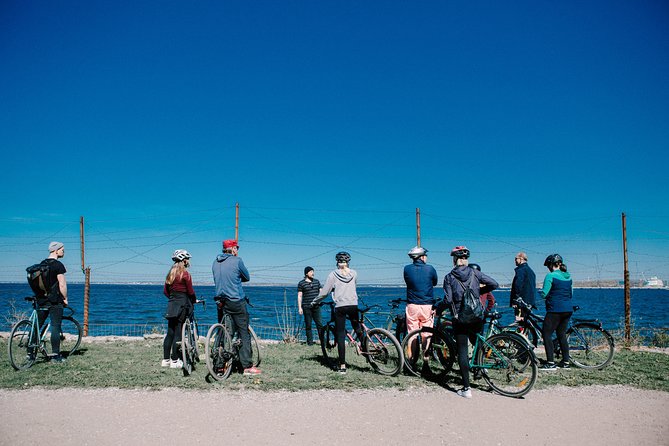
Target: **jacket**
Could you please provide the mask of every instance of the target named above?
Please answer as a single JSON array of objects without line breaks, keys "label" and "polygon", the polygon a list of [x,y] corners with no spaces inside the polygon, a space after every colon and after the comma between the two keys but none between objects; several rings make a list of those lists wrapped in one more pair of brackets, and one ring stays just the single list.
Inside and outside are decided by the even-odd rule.
[{"label": "jacket", "polygon": [[[443,284],[444,290],[444,300],[437,308],[438,311],[443,311],[444,307],[448,307],[454,315],[459,314],[462,305],[464,294],[464,290],[458,281],[462,282],[465,288],[469,285],[476,297],[480,299],[480,294],[488,293],[499,287],[498,283],[493,279],[479,271],[468,266],[458,266],[445,276]],[[480,284],[485,285],[480,288]]]},{"label": "jacket", "polygon": [[544,280],[543,287],[540,294],[546,299],[546,312],[573,312],[572,297],[572,280],[569,272],[564,272],[560,270],[556,270],[547,274]]},{"label": "jacket", "polygon": [[409,304],[428,305],[433,305],[436,301],[434,297],[434,287],[438,282],[438,278],[437,273],[433,266],[427,264],[420,259],[416,259],[413,263],[404,267],[404,279],[407,289],[407,300]]},{"label": "jacket", "polygon": [[517,298],[521,298],[526,303],[536,308],[536,296],[537,292],[536,287],[536,275],[527,263],[523,263],[515,268],[515,274],[512,283],[510,295],[510,306],[514,306]]},{"label": "jacket", "polygon": [[356,289],[357,283],[357,272],[349,268],[348,274],[344,274],[341,270],[337,269],[329,274],[323,287],[317,298],[313,302],[314,305],[326,298],[330,292],[334,290],[333,299],[335,303],[335,307],[341,307],[345,306],[358,305],[358,298]]},{"label": "jacket", "polygon": [[241,283],[250,281],[250,275],[241,258],[227,253],[223,253],[218,255],[212,266],[212,271],[215,285],[216,297],[227,298],[231,300],[240,300],[245,298],[245,294]]}]

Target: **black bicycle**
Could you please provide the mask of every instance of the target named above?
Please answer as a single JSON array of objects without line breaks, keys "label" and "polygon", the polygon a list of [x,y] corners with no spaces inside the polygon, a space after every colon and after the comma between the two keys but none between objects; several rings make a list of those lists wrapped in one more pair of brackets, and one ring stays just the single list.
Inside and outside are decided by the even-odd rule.
[{"label": "black bicycle", "polygon": [[[604,328],[598,319],[581,319],[571,317],[569,327],[566,333],[570,352],[570,362],[576,367],[586,369],[603,369],[612,362],[615,351],[614,337]],[[515,331],[523,335],[532,346],[536,347],[540,339],[545,344],[541,329],[544,319],[532,312],[532,307],[521,299],[517,299],[518,305],[525,310],[526,315],[525,319],[501,328],[505,331]],[[556,358],[560,358],[562,353],[557,338],[553,337],[552,341]],[[580,306],[573,306],[574,313],[579,310]]]},{"label": "black bicycle", "polygon": [[[241,339],[237,331],[233,330],[234,324],[231,317],[228,313],[224,312],[221,323],[213,324],[208,331],[205,343],[205,354],[207,367],[209,372],[209,376],[216,380],[224,380],[228,378],[234,368],[241,369],[241,364],[239,358],[239,351],[241,347]],[[253,366],[258,367],[261,361],[261,357],[258,338],[252,327],[249,324],[248,329],[251,341],[252,359]]]},{"label": "black bicycle", "polygon": [[390,307],[385,324],[385,329],[393,334],[400,343],[402,342],[407,333],[406,314],[401,305],[407,303],[407,299],[398,298],[391,300],[388,304]]}]

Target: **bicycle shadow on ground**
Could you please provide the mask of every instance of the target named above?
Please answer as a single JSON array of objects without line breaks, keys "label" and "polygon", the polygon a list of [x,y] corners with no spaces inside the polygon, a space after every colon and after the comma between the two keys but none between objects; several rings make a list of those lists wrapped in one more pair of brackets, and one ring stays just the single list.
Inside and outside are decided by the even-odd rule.
[{"label": "bicycle shadow on ground", "polygon": [[81,356],[85,355],[88,351],[88,348],[81,348],[74,351],[75,352],[65,354],[65,353],[62,354],[64,358],[67,358]]},{"label": "bicycle shadow on ground", "polygon": [[[432,374],[421,377],[429,382],[433,383],[446,390],[455,394],[463,385],[462,378],[460,377],[458,371],[458,375],[449,374],[445,376]],[[492,388],[489,387],[482,378],[478,378],[470,377],[470,385],[471,389],[491,394],[495,394]],[[517,399],[525,399],[521,397]]]},{"label": "bicycle shadow on ground", "polygon": [[[319,363],[322,366],[333,371],[337,371],[338,367],[338,359],[326,359],[321,355],[315,354],[310,357],[304,358],[305,360]],[[371,367],[363,367],[353,364],[347,363],[346,366],[348,372],[353,370],[357,371],[376,373]]]}]

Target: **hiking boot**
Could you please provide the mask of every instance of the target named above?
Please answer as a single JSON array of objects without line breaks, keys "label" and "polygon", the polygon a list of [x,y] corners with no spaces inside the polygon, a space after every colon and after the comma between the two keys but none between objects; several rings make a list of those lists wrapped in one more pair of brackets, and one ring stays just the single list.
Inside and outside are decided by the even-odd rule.
[{"label": "hiking boot", "polygon": [[170,364],[170,368],[177,369],[179,369],[183,367],[183,361],[180,359],[176,359],[178,360],[172,360]]},{"label": "hiking boot", "polygon": [[261,374],[261,370],[257,368],[254,366],[244,369],[243,374],[245,376],[256,376]]},{"label": "hiking boot", "polygon": [[551,362],[547,362],[543,364],[539,367],[540,372],[541,371],[556,371],[557,369],[555,363]]},{"label": "hiking boot", "polygon": [[473,397],[472,396],[471,389],[468,387],[463,387],[463,388],[459,390],[456,392],[458,396],[469,399]]},{"label": "hiking boot", "polygon": [[557,364],[558,369],[559,368],[564,369],[570,369],[570,363],[567,361],[562,361]]},{"label": "hiking boot", "polygon": [[169,359],[163,359],[161,362],[161,367],[170,367],[171,363],[171,360]]}]

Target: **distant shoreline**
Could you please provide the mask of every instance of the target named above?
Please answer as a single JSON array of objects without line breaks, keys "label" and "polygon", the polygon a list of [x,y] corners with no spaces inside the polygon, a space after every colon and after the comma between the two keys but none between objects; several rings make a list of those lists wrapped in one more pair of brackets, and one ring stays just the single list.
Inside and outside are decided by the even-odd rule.
[{"label": "distant shoreline", "polygon": [[[163,282],[148,282],[126,283],[102,282],[92,282],[91,286],[99,285],[120,286],[162,286]],[[297,286],[292,283],[259,283],[257,284],[249,283],[244,285],[250,287],[278,287],[289,288]],[[574,286],[575,289],[624,289],[623,285],[609,286],[593,286],[576,283]],[[396,285],[376,284],[359,284],[358,287],[375,288],[405,288],[405,285],[395,284]],[[631,286],[630,289],[659,290],[669,290],[669,286],[661,287],[657,287]],[[22,281],[20,282],[0,282],[0,285],[28,285]],[[213,287],[214,283],[206,283],[204,284],[195,284],[196,287]],[[498,290],[506,291],[510,290],[510,285],[506,284],[499,287]],[[77,285],[84,285],[84,282],[78,281],[72,281],[68,284]],[[539,283],[537,289],[541,288]]]}]

